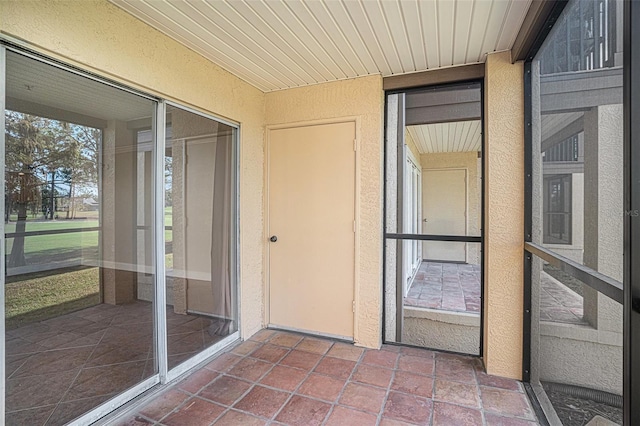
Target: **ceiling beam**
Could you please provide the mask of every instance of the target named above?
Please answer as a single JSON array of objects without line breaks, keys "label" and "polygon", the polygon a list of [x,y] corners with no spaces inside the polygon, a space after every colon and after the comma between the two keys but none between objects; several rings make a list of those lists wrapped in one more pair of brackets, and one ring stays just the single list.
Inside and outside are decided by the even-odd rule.
[{"label": "ceiling beam", "polygon": [[383,89],[386,91],[406,89],[418,87],[451,83],[483,79],[486,66],[482,63],[444,68],[420,72],[383,77]]},{"label": "ceiling beam", "polygon": [[533,0],[517,35],[512,48],[512,62],[527,60],[532,60],[558,17],[568,2],[568,0]]}]

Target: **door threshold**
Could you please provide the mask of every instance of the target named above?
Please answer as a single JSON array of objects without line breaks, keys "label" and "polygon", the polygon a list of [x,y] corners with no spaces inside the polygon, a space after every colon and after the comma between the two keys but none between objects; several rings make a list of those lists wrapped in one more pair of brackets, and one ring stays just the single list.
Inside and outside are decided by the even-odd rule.
[{"label": "door threshold", "polygon": [[267,329],[282,331],[292,332],[303,335],[313,337],[319,337],[329,339],[340,342],[351,344],[355,343],[354,342],[353,338],[337,335],[332,334],[300,329],[272,324],[267,325]]}]

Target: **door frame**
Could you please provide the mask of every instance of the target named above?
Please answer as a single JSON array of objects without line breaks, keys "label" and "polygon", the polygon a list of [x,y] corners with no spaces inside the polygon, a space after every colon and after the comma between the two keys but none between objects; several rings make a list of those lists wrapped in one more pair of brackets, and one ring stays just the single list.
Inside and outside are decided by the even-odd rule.
[{"label": "door frame", "polygon": [[[325,125],[347,123],[355,123],[355,141],[354,145],[355,157],[355,172],[354,177],[355,181],[354,204],[354,223],[355,227],[354,238],[353,304],[353,342],[359,342],[358,329],[359,331],[358,317],[360,296],[359,292],[360,276],[360,223],[361,203],[360,199],[361,191],[361,160],[360,156],[361,146],[361,119],[357,116],[346,116],[337,118],[328,119],[310,120],[281,124],[267,125],[265,135],[264,168],[263,187],[264,185],[263,208],[264,223],[263,230],[263,262],[265,274],[263,295],[264,311],[263,320],[266,327],[270,327],[270,244],[269,237],[270,221],[269,212],[270,205],[269,200],[270,190],[269,186],[270,172],[270,155],[271,131]],[[336,337],[318,333],[310,333],[327,337]],[[306,329],[305,334],[310,332]]]},{"label": "door frame", "polygon": [[[386,301],[387,297],[385,292],[387,268],[386,261],[386,240],[392,240],[415,239],[421,241],[458,241],[476,243],[480,243],[480,262],[481,266],[480,291],[481,302],[480,310],[479,350],[478,355],[470,355],[479,358],[484,358],[485,306],[485,252],[487,239],[485,234],[486,222],[485,208],[486,204],[485,192],[486,186],[484,179],[487,167],[485,154],[486,150],[485,125],[485,86],[484,75],[467,78],[456,79],[417,86],[395,87],[384,91],[384,110],[383,119],[384,133],[383,137],[384,143],[383,149],[385,150],[382,157],[385,165],[383,179],[383,190],[384,199],[383,203],[382,262],[383,269],[382,274],[382,325],[381,329],[382,343],[404,345],[406,343],[388,340],[386,334]],[[386,232],[387,226],[387,203],[386,199],[387,189],[386,148],[388,143],[387,136],[388,118],[388,100],[390,95],[403,95],[409,93],[435,89],[453,88],[465,84],[477,84],[480,92],[481,149],[479,173],[481,177],[480,182],[480,232],[478,237],[467,237],[449,236],[439,237],[431,235],[421,234],[411,235]]]}]

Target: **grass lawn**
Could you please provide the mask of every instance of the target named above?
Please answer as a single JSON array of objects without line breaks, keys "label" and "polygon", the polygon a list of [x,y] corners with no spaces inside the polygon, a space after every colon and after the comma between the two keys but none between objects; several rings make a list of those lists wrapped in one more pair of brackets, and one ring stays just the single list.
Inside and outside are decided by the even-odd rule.
[{"label": "grass lawn", "polygon": [[46,271],[6,278],[5,292],[6,328],[11,329],[26,324],[40,321],[55,317],[100,303],[99,288],[99,268],[76,267],[59,270],[54,274],[50,271]]}]

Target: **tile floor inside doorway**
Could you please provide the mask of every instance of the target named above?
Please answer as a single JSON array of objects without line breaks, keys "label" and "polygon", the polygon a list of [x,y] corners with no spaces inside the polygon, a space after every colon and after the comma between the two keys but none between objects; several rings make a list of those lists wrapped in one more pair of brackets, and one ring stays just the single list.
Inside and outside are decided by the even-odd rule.
[{"label": "tile floor inside doorway", "polygon": [[477,358],[440,353],[419,349],[385,345],[382,350],[367,350],[346,344],[279,331],[264,330],[220,356],[163,392],[127,418],[119,421],[117,425],[164,425],[168,426],[213,425],[334,425],[355,426],[378,425],[396,426],[409,425],[449,425],[453,426],[476,425],[536,425],[535,416],[520,382],[486,375]]},{"label": "tile floor inside doorway", "polygon": [[[469,313],[479,315],[481,299],[480,289],[481,277],[481,269],[480,265],[423,261],[420,266],[414,278],[407,295],[404,299],[404,305],[410,307]],[[556,322],[579,325],[589,325],[583,318],[583,298],[561,282],[545,272],[541,270],[540,281],[540,317],[542,321]]]}]

